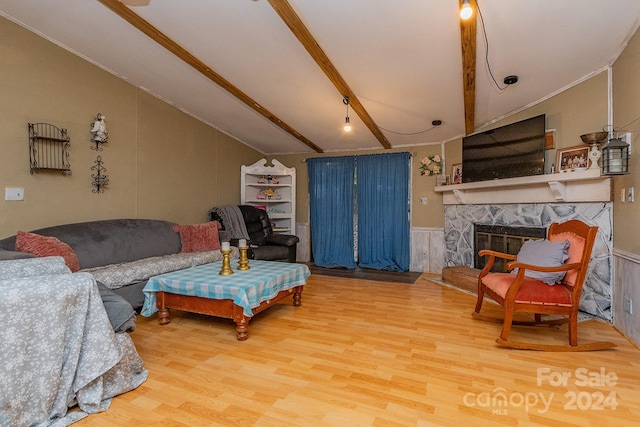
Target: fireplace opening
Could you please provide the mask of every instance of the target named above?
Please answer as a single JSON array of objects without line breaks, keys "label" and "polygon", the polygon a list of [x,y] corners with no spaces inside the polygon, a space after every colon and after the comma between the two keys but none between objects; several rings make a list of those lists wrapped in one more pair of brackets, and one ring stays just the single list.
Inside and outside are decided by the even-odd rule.
[{"label": "fireplace opening", "polygon": [[[545,227],[526,227],[495,225],[474,224],[474,238],[475,268],[482,269],[486,264],[488,257],[479,257],[478,252],[483,249],[488,249],[513,255],[517,254],[526,240],[535,239],[545,239],[547,231]],[[492,267],[491,271],[496,272],[507,272],[505,260],[496,258],[494,265]]]}]

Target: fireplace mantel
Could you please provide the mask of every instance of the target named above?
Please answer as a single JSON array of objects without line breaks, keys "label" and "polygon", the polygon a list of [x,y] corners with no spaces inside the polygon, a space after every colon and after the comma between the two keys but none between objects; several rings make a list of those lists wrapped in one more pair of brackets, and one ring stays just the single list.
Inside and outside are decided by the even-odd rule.
[{"label": "fireplace mantel", "polygon": [[518,203],[547,203],[602,202],[611,201],[611,177],[602,176],[599,169],[589,169],[541,175],[450,185],[435,187],[435,191],[443,194],[443,204],[447,205],[462,204],[495,204]]}]

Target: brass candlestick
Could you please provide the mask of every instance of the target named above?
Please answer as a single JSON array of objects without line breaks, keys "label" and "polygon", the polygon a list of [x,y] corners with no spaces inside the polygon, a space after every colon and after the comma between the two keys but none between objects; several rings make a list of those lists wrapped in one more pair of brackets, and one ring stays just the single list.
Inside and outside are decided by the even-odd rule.
[{"label": "brass candlestick", "polygon": [[222,263],[222,267],[219,273],[219,275],[229,275],[234,274],[230,266],[230,255],[232,251],[231,249],[225,250],[220,249],[221,254],[222,252],[223,258]]},{"label": "brass candlestick", "polygon": [[238,247],[239,251],[240,257],[239,256],[238,269],[240,271],[245,271],[250,269],[249,262],[247,254],[248,249],[248,245],[243,247]]}]

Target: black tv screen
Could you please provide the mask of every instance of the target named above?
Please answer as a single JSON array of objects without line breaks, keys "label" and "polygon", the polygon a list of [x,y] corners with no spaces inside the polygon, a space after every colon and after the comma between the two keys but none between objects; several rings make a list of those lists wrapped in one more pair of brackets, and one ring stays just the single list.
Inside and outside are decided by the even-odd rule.
[{"label": "black tv screen", "polygon": [[494,129],[464,137],[462,143],[462,183],[544,174],[545,163],[545,114]]}]

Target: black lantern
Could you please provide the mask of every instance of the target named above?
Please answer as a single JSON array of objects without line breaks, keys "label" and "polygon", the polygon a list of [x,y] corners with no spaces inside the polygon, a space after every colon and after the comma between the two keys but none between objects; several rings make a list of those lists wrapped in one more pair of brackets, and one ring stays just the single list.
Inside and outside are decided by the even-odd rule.
[{"label": "black lantern", "polygon": [[622,175],[628,173],[629,157],[629,145],[619,138],[615,138],[609,140],[602,150],[602,173],[605,175]]}]

